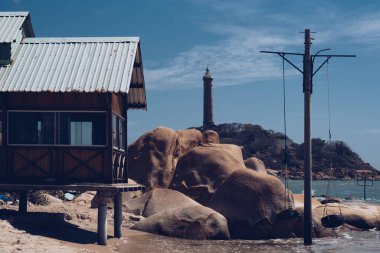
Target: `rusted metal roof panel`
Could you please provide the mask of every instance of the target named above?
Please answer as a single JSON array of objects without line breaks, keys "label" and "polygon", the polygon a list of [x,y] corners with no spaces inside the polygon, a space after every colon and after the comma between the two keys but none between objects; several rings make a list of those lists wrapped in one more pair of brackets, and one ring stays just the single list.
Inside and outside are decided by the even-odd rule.
[{"label": "rusted metal roof panel", "polygon": [[0,91],[5,92],[101,92],[128,93],[137,49],[138,48],[139,38],[134,37],[116,38],[108,37],[106,38],[27,38],[22,41],[16,54],[14,62],[9,66],[5,68],[0,68]]},{"label": "rusted metal roof panel", "polygon": [[34,37],[34,33],[31,24],[30,20],[30,16],[28,12],[0,12],[0,42],[5,42],[12,43],[12,55],[14,54],[18,46],[24,37]]}]

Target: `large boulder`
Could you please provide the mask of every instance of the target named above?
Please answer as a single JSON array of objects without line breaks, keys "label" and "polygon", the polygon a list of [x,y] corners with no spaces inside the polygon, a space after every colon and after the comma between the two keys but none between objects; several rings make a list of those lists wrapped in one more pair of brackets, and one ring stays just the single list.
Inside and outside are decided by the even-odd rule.
[{"label": "large boulder", "polygon": [[230,238],[226,219],[220,214],[209,208],[200,205],[196,206],[181,207],[157,213],[145,219],[140,221],[133,226],[132,229],[169,236],[198,240],[207,239],[228,239]]},{"label": "large boulder", "polygon": [[216,132],[212,130],[207,130],[202,133],[202,143],[206,144],[209,143],[219,144],[220,142],[219,134]]},{"label": "large boulder", "polygon": [[275,237],[274,231],[276,222],[279,214],[294,207],[292,194],[287,190],[280,180],[276,177],[246,169],[238,169],[230,174],[229,176],[213,195],[207,206],[220,213],[228,220],[229,229],[232,238],[257,239],[263,239]]},{"label": "large boulder", "polygon": [[200,206],[200,204],[181,193],[173,190],[157,188],[153,190],[145,193],[141,196],[130,200],[124,203],[124,211],[132,213],[146,217],[148,217],[157,213],[181,207],[196,206]]},{"label": "large boulder", "polygon": [[193,129],[177,131],[177,132],[172,129],[164,127],[160,127],[146,133],[129,146],[128,152],[129,156],[128,163],[129,173],[129,177],[137,182],[146,186],[148,190],[156,188],[168,188],[177,164],[179,157],[186,153],[190,149],[200,144],[202,139],[202,135],[200,131]]},{"label": "large boulder", "polygon": [[347,202],[343,204],[335,203],[330,203],[325,206],[321,206],[315,209],[315,213],[318,215],[319,219],[326,216],[335,215],[343,216],[345,223],[353,227],[358,229],[365,230],[375,228],[380,229],[380,206],[366,203],[354,202]]},{"label": "large boulder", "polygon": [[140,183],[145,185],[149,189],[157,187],[167,187],[170,183],[176,164],[176,159],[174,155],[177,147],[178,135],[175,131],[169,128],[159,127],[143,135],[132,144],[129,146],[128,153],[128,168],[129,177]]},{"label": "large boulder", "polygon": [[[290,219],[277,219],[274,224],[274,229],[273,233],[274,237],[283,238],[304,237],[304,211],[303,207],[298,207],[293,210],[298,214],[296,216]],[[313,211],[312,218],[312,237],[316,238],[329,237],[333,237],[337,236],[336,231],[332,228],[327,228],[322,225],[320,217],[318,213]]]},{"label": "large boulder", "polygon": [[215,191],[233,171],[241,169],[246,170],[243,159],[240,147],[234,145],[222,144],[203,144],[203,145],[193,148],[179,159],[177,166],[170,188],[181,192],[202,204],[207,203]]},{"label": "large boulder", "polygon": [[178,135],[178,145],[176,157],[178,158],[185,154],[187,151],[201,144],[202,140],[202,133],[199,131],[195,129],[189,129],[185,130],[181,130],[177,131]]},{"label": "large boulder", "polygon": [[[304,194],[293,194],[294,204],[294,210],[297,214],[291,219],[277,219],[275,223],[275,229],[274,234],[278,237],[284,238],[289,237],[304,237]],[[330,237],[338,235],[335,230],[331,228],[327,228],[322,225],[321,218],[320,210],[319,208],[323,205],[316,199],[312,197],[312,220],[313,224],[312,229],[312,236],[317,238],[324,237]]]},{"label": "large boulder", "polygon": [[267,174],[267,171],[265,166],[263,162],[259,159],[255,157],[251,157],[245,160],[244,161],[246,167],[253,170],[257,172],[261,172],[262,173]]}]

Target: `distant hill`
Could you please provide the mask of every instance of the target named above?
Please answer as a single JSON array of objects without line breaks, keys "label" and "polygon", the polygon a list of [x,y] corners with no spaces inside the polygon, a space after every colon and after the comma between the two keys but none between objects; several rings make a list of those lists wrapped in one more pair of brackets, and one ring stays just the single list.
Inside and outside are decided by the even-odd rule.
[{"label": "distant hill", "polygon": [[[283,174],[284,162],[284,134],[270,130],[265,130],[259,125],[232,123],[223,124],[217,125],[210,129],[218,132],[222,143],[233,144],[238,145],[243,147],[243,151],[244,159],[254,156],[262,160],[268,169],[277,170],[280,175]],[[364,162],[349,146],[342,141],[335,141],[330,144],[326,141],[318,138],[319,139],[312,139],[313,179],[325,179],[329,178],[344,179],[355,178],[356,170],[370,170],[376,175],[380,175],[378,171],[368,163]],[[287,137],[288,155],[288,166],[290,173],[289,177],[295,179],[299,179],[303,178],[303,157],[304,149],[303,144],[297,144]],[[333,170],[330,170],[330,154],[332,163]]]}]

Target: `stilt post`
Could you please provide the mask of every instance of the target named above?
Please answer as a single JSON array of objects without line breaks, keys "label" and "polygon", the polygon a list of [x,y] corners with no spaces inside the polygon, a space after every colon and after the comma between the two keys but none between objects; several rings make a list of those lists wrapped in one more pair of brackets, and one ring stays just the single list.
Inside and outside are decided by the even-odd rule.
[{"label": "stilt post", "polygon": [[98,238],[98,244],[101,245],[107,245],[107,198],[109,197],[107,192],[99,191],[97,192],[98,200],[98,222],[97,226]]},{"label": "stilt post", "polygon": [[114,236],[118,238],[120,238],[122,235],[122,192],[117,192],[115,196],[114,197]]},{"label": "stilt post", "polygon": [[22,213],[27,213],[27,191],[20,191],[19,194],[19,212]]}]

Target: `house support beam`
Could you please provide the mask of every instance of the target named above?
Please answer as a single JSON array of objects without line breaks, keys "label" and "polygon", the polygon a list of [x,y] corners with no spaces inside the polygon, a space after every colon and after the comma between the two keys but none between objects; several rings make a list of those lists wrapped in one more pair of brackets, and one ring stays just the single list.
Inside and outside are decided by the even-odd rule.
[{"label": "house support beam", "polygon": [[116,238],[120,238],[122,235],[122,192],[117,192],[115,196],[114,197],[114,235]]},{"label": "house support beam", "polygon": [[98,236],[98,244],[101,245],[107,245],[107,207],[106,203],[99,203],[98,210],[98,230],[97,228]]},{"label": "house support beam", "polygon": [[19,194],[19,212],[22,213],[27,213],[27,191],[20,191]]},{"label": "house support beam", "polygon": [[98,225],[97,229],[98,237],[98,244],[101,245],[107,245],[107,200],[111,197],[113,197],[114,193],[109,192],[105,191],[99,191],[97,192],[98,202]]}]

